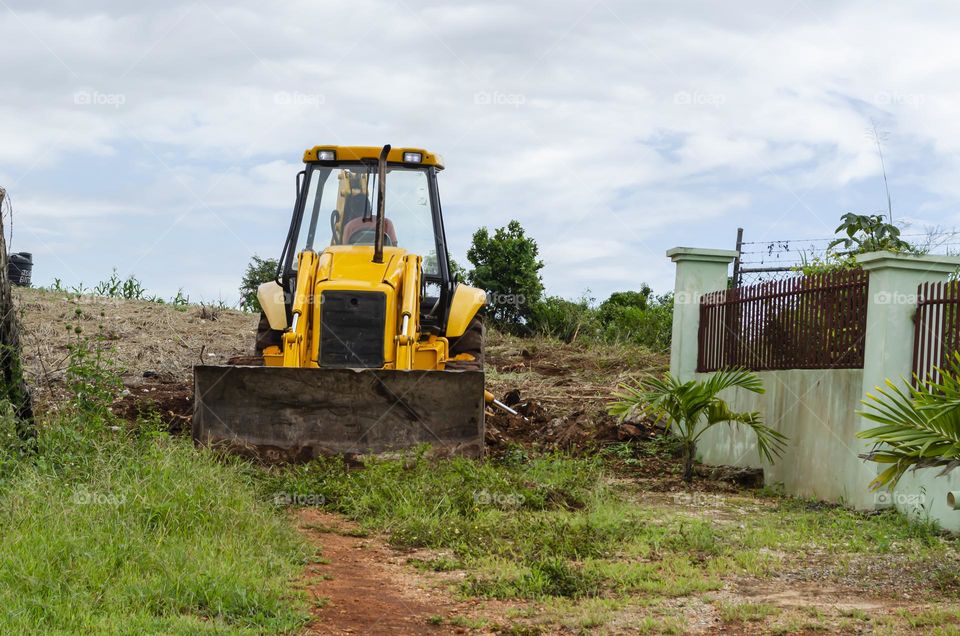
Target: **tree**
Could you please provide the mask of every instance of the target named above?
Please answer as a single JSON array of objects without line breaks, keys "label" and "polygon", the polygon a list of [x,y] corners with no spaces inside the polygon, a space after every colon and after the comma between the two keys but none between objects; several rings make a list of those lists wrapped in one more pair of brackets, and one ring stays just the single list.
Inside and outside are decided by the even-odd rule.
[{"label": "tree", "polygon": [[449,268],[451,279],[458,282],[467,280],[468,273],[466,269],[455,260],[448,257]]},{"label": "tree", "polygon": [[544,263],[538,259],[539,250],[535,240],[527,235],[518,221],[512,219],[506,227],[498,228],[491,237],[486,228],[480,228],[474,233],[471,246],[466,256],[474,268],[468,275],[470,283],[485,290],[488,295],[488,315],[500,326],[509,330],[518,331],[525,327],[531,318],[533,309],[540,300],[544,289],[539,273]]},{"label": "tree", "polygon": [[262,308],[257,297],[257,290],[260,284],[275,280],[278,264],[277,259],[269,258],[263,259],[254,254],[245,272],[240,289],[241,298],[240,307],[243,311],[260,312]]},{"label": "tree", "polygon": [[893,488],[905,472],[911,468],[943,467],[942,476],[960,464],[960,353],[956,353],[949,368],[939,369],[939,382],[921,383],[919,387],[908,385],[905,391],[887,379],[886,389],[880,388],[877,395],[869,394],[864,402],[868,410],[857,412],[862,416],[881,425],[858,433],[858,438],[872,440],[876,443],[871,452],[861,455],[863,459],[889,466],[869,484],[874,490],[886,486]]},{"label": "tree", "polygon": [[662,379],[650,378],[641,386],[621,385],[621,391],[613,395],[619,399],[610,405],[609,412],[623,420],[636,410],[664,421],[667,431],[673,431],[681,440],[684,451],[684,482],[692,481],[696,444],[702,434],[716,424],[724,423],[749,426],[756,435],[758,451],[763,459],[772,462],[781,455],[786,443],[786,437],[762,423],[760,414],[756,412],[734,412],[718,394],[725,389],[737,387],[756,393],[764,393],[761,381],[757,375],[744,369],[730,369],[716,372],[706,379],[683,382],[667,372]]}]

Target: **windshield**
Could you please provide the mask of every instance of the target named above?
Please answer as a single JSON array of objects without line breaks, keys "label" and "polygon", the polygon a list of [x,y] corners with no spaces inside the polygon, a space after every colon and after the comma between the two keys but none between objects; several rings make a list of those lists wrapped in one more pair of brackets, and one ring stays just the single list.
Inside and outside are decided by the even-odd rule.
[{"label": "windshield", "polygon": [[[326,245],[373,245],[376,233],[377,165],[350,164],[337,166],[312,165],[309,171],[302,219],[297,241],[297,252],[307,249],[319,252]],[[439,275],[430,191],[426,169],[388,166],[386,180],[384,245],[401,247],[423,257],[424,272],[429,276]]]}]

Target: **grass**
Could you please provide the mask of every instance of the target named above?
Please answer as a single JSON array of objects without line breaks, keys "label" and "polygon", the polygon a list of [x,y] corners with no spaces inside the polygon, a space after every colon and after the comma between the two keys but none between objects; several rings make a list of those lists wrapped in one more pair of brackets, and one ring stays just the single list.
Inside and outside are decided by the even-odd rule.
[{"label": "grass", "polygon": [[69,413],[43,422],[35,447],[26,452],[7,436],[0,452],[0,527],[4,528],[0,567],[0,633],[76,633],[255,634],[290,631],[304,624],[306,600],[291,591],[292,580],[299,576],[309,551],[281,513],[258,498],[250,477],[230,463],[217,462],[210,454],[195,450],[189,442],[170,438],[146,423],[134,430],[114,430],[90,413]]},{"label": "grass", "polygon": [[725,622],[753,622],[762,621],[768,617],[775,615],[780,611],[772,605],[764,603],[722,603],[719,607],[720,618]]},{"label": "grass", "polygon": [[[441,572],[465,570],[459,591],[471,597],[510,599],[591,599],[637,597],[662,598],[688,596],[719,589],[732,574],[764,576],[779,565],[782,553],[801,555],[812,549],[840,554],[904,554],[916,559],[933,558],[950,546],[934,528],[893,513],[868,516],[837,506],[825,506],[786,497],[716,496],[721,505],[748,509],[749,523],[730,524],[682,507],[645,503],[642,492],[619,480],[615,486],[604,460],[555,454],[531,458],[518,452],[503,460],[430,460],[422,454],[403,460],[369,461],[363,469],[349,468],[337,459],[320,460],[307,465],[275,470],[264,481],[265,496],[277,491],[324,500],[328,508],[348,516],[369,531],[384,531],[396,547],[436,549],[443,555],[413,562],[418,569]],[[722,609],[733,620],[756,621],[768,607],[747,605]],[[659,447],[649,451],[658,455],[669,451]]]},{"label": "grass", "polygon": [[[959,583],[943,556],[954,548],[933,526],[890,513],[866,516],[841,507],[765,493],[709,495],[709,505],[693,505],[703,497],[654,496],[623,475],[648,461],[664,464],[676,455],[675,445],[663,439],[640,445],[618,444],[595,456],[537,455],[517,445],[488,461],[429,459],[424,452],[404,459],[372,460],[359,470],[333,458],[273,470],[214,456],[161,432],[156,421],[129,426],[112,420],[106,406],[117,379],[89,349],[80,345],[72,354],[70,382],[74,394],[58,414],[44,420],[36,445],[23,450],[16,441],[9,416],[0,408],[0,525],[5,531],[0,558],[0,633],[285,633],[304,625],[307,609],[323,607],[330,600],[294,591],[305,562],[327,562],[304,544],[275,501],[310,501],[355,520],[359,529],[347,531],[316,525],[311,530],[362,536],[383,532],[396,547],[425,549],[409,565],[452,582],[462,596],[514,600],[519,609],[508,625],[483,617],[431,617],[431,622],[520,634],[550,632],[555,624],[583,634],[607,629],[643,633],[683,633],[687,627],[682,608],[703,602],[735,576],[764,577],[786,564],[819,558],[836,572],[854,562],[891,555],[921,563],[947,563],[948,570],[929,570],[931,582],[955,594]],[[830,625],[833,615],[781,613],[764,603],[714,603],[722,621],[791,632]],[[912,629],[948,633],[960,626],[956,611],[934,606],[928,611],[889,618]]]}]

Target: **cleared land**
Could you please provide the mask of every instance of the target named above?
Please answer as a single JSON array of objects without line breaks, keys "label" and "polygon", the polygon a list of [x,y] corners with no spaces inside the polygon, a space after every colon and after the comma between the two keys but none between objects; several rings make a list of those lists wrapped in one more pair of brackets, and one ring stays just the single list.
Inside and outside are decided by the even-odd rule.
[{"label": "cleared land", "polygon": [[[960,633],[960,555],[956,542],[923,521],[887,513],[870,515],[735,484],[734,475],[705,471],[691,489],[684,486],[671,442],[641,424],[627,435],[604,412],[606,398],[619,381],[663,369],[664,357],[632,348],[590,348],[494,335],[487,352],[491,386],[517,403],[530,420],[492,416],[488,461],[431,461],[423,456],[353,468],[333,459],[289,468],[268,468],[216,458],[161,429],[182,430],[190,412],[189,369],[202,359],[217,363],[249,352],[256,318],[239,312],[87,298],[23,289],[18,295],[26,329],[28,379],[38,390],[47,425],[40,462],[0,461],[0,526],[17,529],[4,540],[15,548],[0,560],[1,603],[14,610],[0,627],[11,633],[39,619],[49,631],[82,629],[121,632],[125,624],[168,632],[441,633],[938,633]],[[83,334],[103,334],[104,357],[120,366],[126,393],[109,405],[128,434],[74,432],[84,420],[66,416],[70,396],[64,381],[77,325]],[[50,564],[70,563],[68,578]]]}]

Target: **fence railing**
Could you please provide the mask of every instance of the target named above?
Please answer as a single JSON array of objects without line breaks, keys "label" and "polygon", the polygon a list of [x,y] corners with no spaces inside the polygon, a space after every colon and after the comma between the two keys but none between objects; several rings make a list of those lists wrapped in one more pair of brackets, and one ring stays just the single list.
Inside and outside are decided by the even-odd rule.
[{"label": "fence railing", "polygon": [[914,343],[913,373],[920,383],[938,382],[941,376],[936,369],[946,367],[956,352],[960,351],[960,282],[923,283],[918,288]]},{"label": "fence railing", "polygon": [[856,269],[821,275],[799,277],[707,293],[701,300],[698,345],[698,371],[713,371],[727,367],[743,367],[753,370],[838,368],[863,368],[866,322],[868,274]]}]

